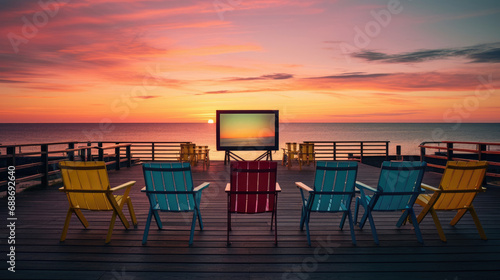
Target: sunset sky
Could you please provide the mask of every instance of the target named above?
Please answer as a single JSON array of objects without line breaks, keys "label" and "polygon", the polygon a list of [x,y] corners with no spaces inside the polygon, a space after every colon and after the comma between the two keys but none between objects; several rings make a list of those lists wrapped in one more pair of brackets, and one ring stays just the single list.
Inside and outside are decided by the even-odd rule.
[{"label": "sunset sky", "polygon": [[367,0],[363,1],[333,0],[190,0],[174,1],[164,0],[42,1],[9,0],[0,2],[0,122],[206,122],[215,118],[215,110],[247,109],[280,110],[280,122],[457,122],[500,122],[500,1]]}]

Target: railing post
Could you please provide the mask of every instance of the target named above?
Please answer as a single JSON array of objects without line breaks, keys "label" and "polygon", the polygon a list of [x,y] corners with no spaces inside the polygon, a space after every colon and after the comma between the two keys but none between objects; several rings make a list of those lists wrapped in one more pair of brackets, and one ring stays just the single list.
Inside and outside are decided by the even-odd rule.
[{"label": "railing post", "polygon": [[336,160],[336,142],[333,142],[333,159]]},{"label": "railing post", "polygon": [[152,157],[152,161],[156,160],[155,159],[155,144],[156,143],[152,142],[152,151],[151,149]]},{"label": "railing post", "polygon": [[48,175],[49,171],[48,164],[48,145],[46,144],[42,144],[41,147],[41,175],[42,173],[41,181],[42,187],[48,187]]},{"label": "railing post", "polygon": [[[68,157],[69,161],[74,161],[74,151],[70,151],[66,154],[68,154]],[[68,145],[68,149],[74,149],[75,145],[75,143],[73,142],[69,142]]]},{"label": "railing post", "polygon": [[132,145],[128,146],[127,145],[126,150],[127,166],[127,167],[131,167],[131,146]]},{"label": "railing post", "polygon": [[[87,157],[86,161],[92,161],[92,152],[91,148],[88,148],[86,151]],[[87,146],[89,147],[91,146],[91,142],[87,142]]]},{"label": "railing post", "polygon": [[10,166],[15,166],[16,163],[15,158],[16,153],[15,148],[15,146],[10,146],[12,147],[7,147],[7,150],[6,148],[7,155],[11,155],[7,158],[7,165]]},{"label": "railing post", "polygon": [[486,145],[484,144],[479,144],[477,145],[478,147],[478,160],[482,160],[486,160],[486,155],[485,153],[485,158],[483,159],[483,151],[486,151]]},{"label": "railing post", "polygon": [[389,142],[386,142],[386,160],[388,160],[389,156]]},{"label": "railing post", "polygon": [[360,162],[362,162],[363,158],[363,143],[361,140],[360,145]]},{"label": "railing post", "polygon": [[[104,161],[104,151],[103,149],[99,149],[98,154],[98,160],[100,161]],[[102,142],[98,142],[98,147],[102,148],[103,147],[103,143]]]},{"label": "railing post", "polygon": [[[426,152],[425,147],[420,147],[420,160],[422,163],[425,159],[425,156]],[[425,142],[423,142],[419,145],[424,146],[425,146]]]},{"label": "railing post", "polygon": [[453,159],[453,143],[448,142],[447,144],[446,142],[447,146],[447,159],[448,161],[452,161]]},{"label": "railing post", "polygon": [[[120,152],[121,148],[120,147],[116,147],[115,150],[115,170],[120,170]],[[119,145],[119,143],[114,143],[117,145]]]}]

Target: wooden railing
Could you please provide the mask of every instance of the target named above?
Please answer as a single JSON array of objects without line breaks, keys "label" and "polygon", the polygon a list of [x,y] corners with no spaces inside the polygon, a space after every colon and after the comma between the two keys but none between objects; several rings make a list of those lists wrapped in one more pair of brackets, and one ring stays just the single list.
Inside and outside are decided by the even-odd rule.
[{"label": "wooden railing", "polygon": [[[428,161],[427,166],[440,169],[444,169],[447,161],[472,161],[481,160],[488,161],[489,167],[486,176],[500,178],[500,143],[476,142],[452,141],[442,141],[440,142],[423,142],[419,145],[421,154],[421,161]],[[428,154],[428,150],[434,151],[434,153]]]},{"label": "wooden railing", "polygon": [[357,160],[362,161],[364,156],[385,156],[387,160],[389,153],[389,141],[304,141],[304,143],[314,143],[315,158],[321,160]]},{"label": "wooden railing", "polygon": [[16,183],[32,181],[40,181],[41,186],[48,186],[50,177],[60,173],[58,163],[63,160],[76,160],[89,161],[94,160],[105,161],[107,165],[113,165],[115,170],[119,170],[123,163],[128,167],[132,166],[132,161],[137,160],[160,161],[175,161],[179,160],[181,143],[191,143],[189,142],[131,142],[127,143],[115,142],[89,142],[68,141],[62,142],[7,145],[0,145],[0,179],[0,191],[5,191],[8,182],[6,179],[9,166],[14,166],[16,171]]}]

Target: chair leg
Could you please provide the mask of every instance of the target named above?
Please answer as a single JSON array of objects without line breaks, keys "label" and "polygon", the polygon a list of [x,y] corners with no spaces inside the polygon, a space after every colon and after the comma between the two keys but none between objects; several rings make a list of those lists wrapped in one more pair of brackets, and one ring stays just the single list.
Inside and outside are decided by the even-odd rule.
[{"label": "chair leg", "polygon": [[398,221],[396,225],[398,228],[405,223],[408,218],[410,210],[410,208],[406,208]]},{"label": "chair leg", "polygon": [[305,207],[302,207],[301,217],[300,224],[300,230],[303,231],[304,224],[305,220],[306,212],[307,211]]},{"label": "chair leg", "polygon": [[[411,209],[407,209],[407,210],[409,213],[411,219],[413,223],[414,228],[417,238],[420,243],[423,243],[423,239],[422,236],[416,216],[414,212],[413,208],[409,208]],[[406,216],[405,219],[403,220],[406,220]]]},{"label": "chair leg", "polygon": [[67,215],[65,221],[65,222],[62,233],[60,241],[62,242],[63,241],[67,238],[66,237],[70,222],[73,211],[71,208],[69,209],[68,210]]},{"label": "chair leg", "polygon": [[342,230],[345,223],[346,217],[348,212],[344,212],[340,223],[339,226],[340,229]]},{"label": "chair leg", "polygon": [[304,222],[306,227],[307,241],[309,246],[311,246],[310,231],[309,227],[309,223],[310,211],[305,218],[305,222]]},{"label": "chair leg", "polygon": [[369,210],[367,205],[365,205],[361,199],[360,201],[361,207],[362,205],[364,209],[364,213],[359,222],[359,226],[361,229],[363,228],[365,224],[367,219],[369,219],[370,216],[371,218],[371,211]]},{"label": "chair leg", "polygon": [[198,219],[200,230],[203,230],[203,224],[201,214],[201,212],[198,208],[197,213]]},{"label": "chair leg", "polygon": [[127,229],[129,228],[129,224],[122,211],[123,205],[124,205],[124,201],[122,201],[121,205],[118,205],[114,196],[110,193],[107,194],[108,200],[112,206],[114,211],[114,215],[118,215],[118,216],[120,219],[125,228]]},{"label": "chair leg", "polygon": [[271,218],[271,224],[270,229],[272,232],[273,228],[273,224],[275,213],[275,209],[270,213],[272,213]]},{"label": "chair leg", "polygon": [[197,213],[197,209],[196,208],[193,212],[192,222],[190,235],[189,244],[190,245],[194,244],[193,243],[194,232],[196,224]]},{"label": "chair leg", "polygon": [[79,220],[85,228],[88,228],[89,224],[88,222],[84,216],[80,209],[73,209],[73,211]]},{"label": "chair leg", "polygon": [[142,243],[143,245],[146,244],[149,231],[150,227],[151,220],[153,215],[153,211],[150,207],[149,211],[145,227],[143,237]]},{"label": "chair leg", "polygon": [[458,211],[455,217],[454,217],[450,223],[451,226],[455,226],[463,216],[464,216],[468,209],[460,209],[462,210],[458,210]]},{"label": "chair leg", "polygon": [[447,241],[443,230],[437,215],[436,211],[432,208],[428,211],[430,212],[434,222],[437,230],[440,237],[441,241],[445,242]]},{"label": "chair leg", "polygon": [[275,225],[274,229],[275,233],[275,243],[276,247],[278,243],[277,236],[277,206],[276,208],[277,204],[276,202],[274,209],[274,217],[275,215],[274,221]]},{"label": "chair leg", "polygon": [[162,229],[162,223],[159,215],[159,211],[155,210],[153,210],[149,209],[151,210],[158,228],[161,229]]},{"label": "chair leg", "polygon": [[128,197],[127,200],[127,204],[133,225],[134,225],[134,228],[137,228],[138,223],[136,218],[134,209],[130,197]]},{"label": "chair leg", "polygon": [[475,210],[472,206],[469,209],[469,211],[471,214],[473,218],[475,224],[478,230],[480,236],[482,240],[487,240],[487,239],[486,235],[482,226]]},{"label": "chair leg", "polygon": [[114,226],[116,220],[117,212],[115,211],[113,211],[113,214],[110,223],[107,236],[105,242],[108,243],[111,241],[111,238]]},{"label": "chair leg", "polygon": [[360,199],[359,197],[356,197],[355,204],[354,222],[354,224],[357,224],[358,218],[359,207]]},{"label": "chair leg", "polygon": [[347,212],[346,213],[348,217],[350,230],[353,245],[356,245],[356,240],[354,230],[354,226],[352,214],[350,210]]},{"label": "chair leg", "polygon": [[231,229],[231,214],[228,208],[227,219],[227,246],[229,246],[231,244],[229,240],[229,233]]},{"label": "chair leg", "polygon": [[372,211],[366,210],[365,215],[367,214],[371,229],[374,240],[374,241],[378,246],[379,244],[378,236],[377,234],[375,226],[371,212]]}]

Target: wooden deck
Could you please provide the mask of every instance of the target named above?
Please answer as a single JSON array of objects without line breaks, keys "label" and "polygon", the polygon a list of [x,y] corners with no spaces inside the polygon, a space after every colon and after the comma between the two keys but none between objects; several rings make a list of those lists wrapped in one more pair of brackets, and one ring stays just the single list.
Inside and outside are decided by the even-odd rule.
[{"label": "wooden deck", "polygon": [[[152,224],[147,245],[143,246],[141,241],[148,210],[146,196],[138,190],[143,187],[142,168],[138,166],[110,172],[112,186],[131,180],[137,181],[131,195],[139,225],[137,229],[125,230],[118,220],[110,245],[104,243],[111,213],[84,212],[91,226],[86,231],[73,216],[66,242],[59,241],[68,205],[66,197],[53,186],[43,190],[28,190],[16,196],[16,273],[8,272],[5,260],[7,251],[5,226],[1,227],[1,253],[3,262],[0,279],[107,279],[111,280],[174,279],[408,279],[500,279],[500,231],[500,189],[493,186],[476,198],[475,206],[489,240],[481,241],[469,213],[455,228],[448,225],[454,213],[439,213],[448,241],[442,244],[430,216],[421,223],[424,245],[418,243],[411,225],[396,229],[397,213],[373,213],[381,244],[375,246],[368,223],[362,231],[356,226],[357,247],[352,245],[348,225],[341,231],[337,228],[341,215],[313,213],[311,220],[312,247],[307,246],[306,233],[299,230],[301,204],[299,191],[294,184],[295,180],[311,184],[313,179],[314,166],[306,167],[300,172],[296,166],[291,170],[279,166],[278,180],[283,190],[278,199],[278,246],[274,247],[273,234],[269,230],[270,214],[244,215],[233,215],[232,247],[226,247],[226,196],[223,190],[229,176],[229,168],[221,162],[213,162],[206,172],[201,165],[194,168],[193,176],[196,183],[211,181],[210,187],[203,192],[202,213],[205,229],[196,231],[193,246],[188,246],[191,215],[163,213],[164,230],[159,230]],[[379,169],[361,164],[357,179],[371,185],[377,182]],[[438,185],[440,174],[426,173],[424,183]],[[7,198],[3,198],[0,219],[6,223]]]}]

